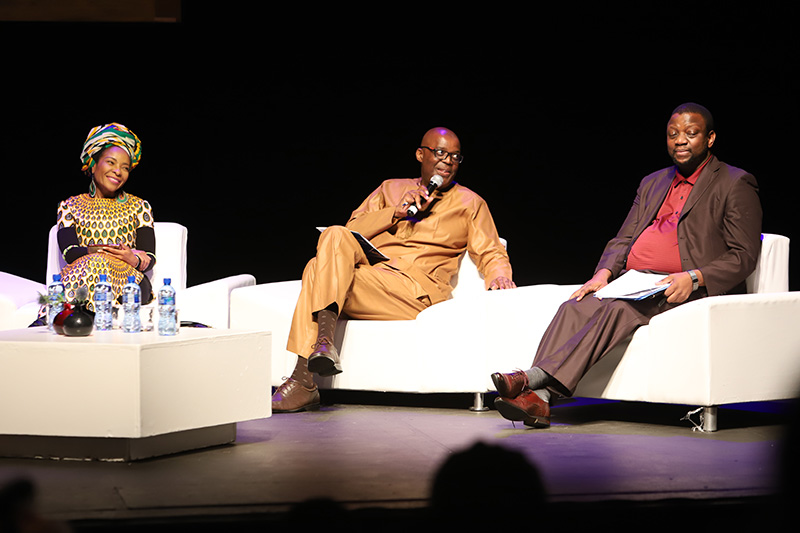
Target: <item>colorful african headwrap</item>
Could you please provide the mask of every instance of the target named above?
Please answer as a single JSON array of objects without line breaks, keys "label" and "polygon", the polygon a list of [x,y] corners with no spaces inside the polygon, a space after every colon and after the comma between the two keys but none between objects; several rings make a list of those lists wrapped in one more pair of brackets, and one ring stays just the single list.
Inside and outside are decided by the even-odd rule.
[{"label": "colorful african headwrap", "polygon": [[123,125],[118,123],[111,123],[109,124],[95,127],[90,132],[84,144],[81,156],[81,160],[83,164],[82,170],[86,171],[92,168],[95,164],[94,155],[100,152],[106,147],[111,145],[121,147],[129,154],[131,161],[131,170],[136,167],[141,158],[141,141],[133,132]]}]

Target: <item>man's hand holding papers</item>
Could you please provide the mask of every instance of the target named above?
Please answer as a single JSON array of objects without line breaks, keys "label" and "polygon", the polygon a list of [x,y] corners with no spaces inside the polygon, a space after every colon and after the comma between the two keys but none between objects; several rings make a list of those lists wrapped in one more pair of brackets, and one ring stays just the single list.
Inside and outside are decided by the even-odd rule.
[{"label": "man's hand holding papers", "polygon": [[664,274],[659,274],[645,273],[634,270],[629,270],[626,273],[595,292],[594,296],[599,299],[608,298],[639,300],[652,296],[666,290],[669,284],[656,284],[668,277]]}]

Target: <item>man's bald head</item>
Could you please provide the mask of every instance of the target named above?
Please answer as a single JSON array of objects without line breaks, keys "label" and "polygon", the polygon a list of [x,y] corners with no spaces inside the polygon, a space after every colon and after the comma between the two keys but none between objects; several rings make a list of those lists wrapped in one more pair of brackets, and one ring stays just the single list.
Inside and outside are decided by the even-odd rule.
[{"label": "man's bald head", "polygon": [[422,139],[421,146],[431,146],[437,143],[440,137],[447,137],[460,145],[460,142],[455,133],[448,129],[443,127],[435,127],[437,128],[432,128],[426,132]]}]

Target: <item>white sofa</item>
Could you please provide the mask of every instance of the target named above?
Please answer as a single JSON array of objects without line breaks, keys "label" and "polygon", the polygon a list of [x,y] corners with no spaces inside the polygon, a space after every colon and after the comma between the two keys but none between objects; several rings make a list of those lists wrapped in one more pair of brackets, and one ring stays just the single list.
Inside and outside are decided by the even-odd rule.
[{"label": "white sofa", "polygon": [[[624,400],[688,404],[706,407],[705,430],[716,429],[715,406],[726,403],[793,398],[800,383],[800,328],[792,326],[800,312],[800,293],[788,293],[788,238],[765,233],[758,268],[748,280],[748,287],[754,294],[711,297],[676,308],[653,319],[649,325],[638,329],[629,342],[618,347],[587,374],[575,394],[579,396]],[[579,285],[537,285],[502,291],[486,291],[474,264],[467,255],[462,258],[452,299],[427,308],[411,321],[340,320],[336,338],[344,373],[328,378],[316,378],[322,388],[402,392],[475,392],[474,409],[482,409],[482,393],[493,391],[490,373],[529,368],[541,337],[557,309]],[[289,326],[301,285],[299,279],[236,289],[231,292],[231,328],[270,330],[273,338],[273,386],[291,373],[297,358],[285,349]]]},{"label": "white sofa", "polygon": [[[491,382],[486,373],[493,367],[488,363],[492,352],[483,348],[484,336],[472,334],[483,330],[480,316],[484,308],[482,302],[486,297],[509,291],[484,291],[484,283],[471,258],[467,254],[460,259],[460,270],[453,280],[454,288],[452,299],[430,307],[419,314],[415,320],[373,321],[339,319],[335,342],[339,348],[344,373],[328,378],[316,378],[322,388],[403,392],[463,392],[480,393],[490,390]],[[231,294],[231,328],[264,329],[273,332],[272,365],[273,385],[278,386],[284,376],[290,376],[298,357],[285,349],[292,316],[301,287],[300,279],[259,285],[234,290]],[[540,305],[541,321],[550,318],[563,298],[552,297],[552,309]],[[483,398],[476,396],[478,402]]]},{"label": "white sofa", "polygon": [[[176,289],[180,320],[195,322],[215,328],[228,328],[230,293],[234,288],[256,285],[254,276],[245,273],[186,288],[188,229],[180,224],[169,222],[156,222],[154,226],[156,237],[156,265],[148,274],[155,291],[161,286],[165,277],[171,278],[171,283]],[[25,328],[35,320],[39,307],[37,296],[46,292],[46,283],[39,283],[9,274],[0,272],[0,330]],[[52,280],[52,275],[60,272],[65,263],[58,247],[56,236],[57,229],[54,225],[49,232],[46,274],[45,281]]]}]

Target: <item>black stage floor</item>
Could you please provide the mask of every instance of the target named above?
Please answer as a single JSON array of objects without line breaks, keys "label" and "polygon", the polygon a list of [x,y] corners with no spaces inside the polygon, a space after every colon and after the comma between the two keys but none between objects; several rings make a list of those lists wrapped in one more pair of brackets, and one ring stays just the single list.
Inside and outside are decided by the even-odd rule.
[{"label": "black stage floor", "polygon": [[[26,479],[34,483],[38,515],[68,527],[73,531],[152,531],[183,529],[225,531],[262,531],[296,517],[307,525],[333,525],[339,522],[383,530],[432,525],[442,516],[456,526],[450,505],[431,500],[433,481],[447,459],[480,443],[488,446],[480,453],[457,455],[466,462],[443,480],[460,508],[454,514],[475,526],[481,519],[532,528],[537,524],[572,528],[609,521],[617,530],[640,529],[645,524],[673,525],[695,530],[725,523],[760,528],[779,522],[784,507],[778,497],[785,431],[793,418],[794,402],[768,402],[721,407],[718,432],[694,432],[690,421],[680,419],[695,407],[572,399],[555,404],[551,429],[533,430],[503,420],[496,411],[471,412],[469,395],[413,395],[325,391],[324,401],[333,402],[317,412],[279,415],[239,424],[236,444],[130,463],[0,459],[0,485],[8,486],[14,479]],[[535,489],[538,476],[547,497],[541,502]]]}]

